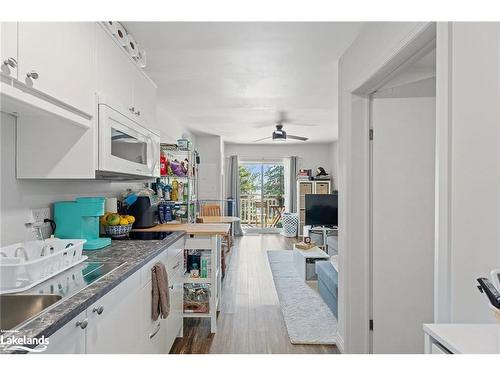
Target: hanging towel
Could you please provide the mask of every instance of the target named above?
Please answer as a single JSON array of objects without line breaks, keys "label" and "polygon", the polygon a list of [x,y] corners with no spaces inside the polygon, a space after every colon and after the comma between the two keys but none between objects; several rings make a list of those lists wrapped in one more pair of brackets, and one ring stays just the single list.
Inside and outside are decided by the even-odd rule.
[{"label": "hanging towel", "polygon": [[153,266],[152,271],[152,320],[155,321],[160,317],[164,319],[168,317],[170,311],[169,292],[168,278],[166,270],[164,266],[160,261]]}]

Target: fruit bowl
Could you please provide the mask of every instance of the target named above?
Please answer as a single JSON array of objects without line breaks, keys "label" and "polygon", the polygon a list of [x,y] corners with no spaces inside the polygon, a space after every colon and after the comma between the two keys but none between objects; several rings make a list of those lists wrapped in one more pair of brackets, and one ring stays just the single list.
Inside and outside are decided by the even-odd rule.
[{"label": "fruit bowl", "polygon": [[106,234],[110,236],[112,238],[121,238],[126,237],[132,228],[133,224],[129,224],[127,225],[113,225],[115,226],[109,225],[104,227],[105,229]]}]

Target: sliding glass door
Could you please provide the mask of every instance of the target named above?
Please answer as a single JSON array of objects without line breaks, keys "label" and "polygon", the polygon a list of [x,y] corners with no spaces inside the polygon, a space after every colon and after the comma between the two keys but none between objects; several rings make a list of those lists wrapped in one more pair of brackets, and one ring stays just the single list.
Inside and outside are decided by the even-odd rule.
[{"label": "sliding glass door", "polygon": [[284,186],[284,167],[282,162],[240,162],[239,168],[240,180],[240,214],[243,227],[246,231],[253,232],[278,232],[281,225],[280,219],[284,208],[285,191]]}]

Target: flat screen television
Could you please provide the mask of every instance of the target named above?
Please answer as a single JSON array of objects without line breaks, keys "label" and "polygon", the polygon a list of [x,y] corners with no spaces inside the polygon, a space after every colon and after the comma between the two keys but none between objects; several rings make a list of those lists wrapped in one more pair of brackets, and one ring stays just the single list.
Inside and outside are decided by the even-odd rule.
[{"label": "flat screen television", "polygon": [[305,194],[305,225],[312,226],[338,226],[338,194]]}]

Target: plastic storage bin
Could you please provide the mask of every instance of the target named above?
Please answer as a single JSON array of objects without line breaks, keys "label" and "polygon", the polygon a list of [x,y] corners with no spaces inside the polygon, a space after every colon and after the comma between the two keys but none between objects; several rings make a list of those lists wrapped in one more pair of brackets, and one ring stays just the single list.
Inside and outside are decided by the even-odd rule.
[{"label": "plastic storage bin", "polygon": [[63,240],[54,238],[43,241],[32,241],[24,243],[18,243],[1,248],[2,257],[0,261],[0,294],[17,292],[27,290],[41,282],[48,279],[86,259],[87,258],[82,256],[83,246],[86,240],[76,239],[69,239]]}]

